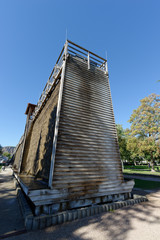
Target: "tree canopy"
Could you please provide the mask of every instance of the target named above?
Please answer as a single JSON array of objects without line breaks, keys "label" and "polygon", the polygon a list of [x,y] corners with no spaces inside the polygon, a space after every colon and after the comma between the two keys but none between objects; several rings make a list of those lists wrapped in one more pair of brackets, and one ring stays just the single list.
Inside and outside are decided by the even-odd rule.
[{"label": "tree canopy", "polygon": [[129,120],[129,121],[131,124],[131,135],[134,136],[143,137],[141,138],[147,137],[151,137],[158,138],[160,134],[160,95],[152,94],[147,97],[143,98],[145,99],[140,100],[141,104],[136,110],[134,110]]},{"label": "tree canopy", "polygon": [[117,124],[116,125],[117,132],[119,147],[121,159],[125,161],[126,160],[130,160],[130,152],[127,148],[127,134],[126,136],[125,131],[122,126],[123,125]]},{"label": "tree canopy", "polygon": [[154,165],[154,161],[160,156],[160,95],[152,94],[140,100],[141,104],[136,110],[134,110],[129,120],[131,124],[130,130],[128,130],[129,139],[128,140],[127,145],[127,149],[131,152],[132,156],[133,157],[137,157],[148,158],[152,163],[152,169]]}]

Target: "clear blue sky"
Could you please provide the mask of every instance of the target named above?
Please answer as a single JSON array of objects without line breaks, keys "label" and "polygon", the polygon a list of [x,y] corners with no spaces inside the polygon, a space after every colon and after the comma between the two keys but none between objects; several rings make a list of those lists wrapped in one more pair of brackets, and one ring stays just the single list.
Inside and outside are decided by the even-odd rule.
[{"label": "clear blue sky", "polygon": [[68,33],[68,39],[104,57],[107,50],[111,90],[116,123],[122,124],[124,128],[129,127],[128,121],[133,110],[139,106],[139,100],[152,93],[159,94],[160,84],[156,82],[160,77],[160,0],[154,0],[69,0],[0,0],[0,144],[3,146],[15,146],[23,133],[26,119],[26,115],[24,115],[28,102],[36,104],[52,70],[65,41],[66,35],[66,28]]}]

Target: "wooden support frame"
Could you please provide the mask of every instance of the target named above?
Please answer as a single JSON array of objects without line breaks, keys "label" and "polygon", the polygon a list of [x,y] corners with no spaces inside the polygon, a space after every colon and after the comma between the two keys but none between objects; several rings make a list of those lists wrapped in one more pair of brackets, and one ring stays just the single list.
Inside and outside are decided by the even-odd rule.
[{"label": "wooden support frame", "polygon": [[[113,106],[111,92],[110,84],[108,71],[108,67],[107,60],[106,61],[106,66],[105,64],[107,79],[109,87],[109,95],[111,96],[109,96],[111,100],[112,109],[111,107],[112,110],[114,121],[115,126],[116,124],[115,123],[115,119],[113,110]],[[115,130],[115,135],[118,143],[118,141],[118,137],[116,129]],[[121,158],[121,170],[123,170],[123,163]],[[119,144],[118,144],[118,148],[119,154],[120,156]],[[124,182],[124,178],[123,176],[123,180]]]},{"label": "wooden support frame", "polygon": [[62,99],[63,88],[64,84],[64,79],[66,66],[66,62],[68,50],[68,41],[66,41],[64,48],[64,58],[63,62],[61,78],[60,83],[59,95],[57,109],[56,118],[54,134],[53,143],[51,159],[50,171],[49,178],[49,182],[48,184],[50,188],[52,188],[52,184],[54,168],[55,159],[56,149],[58,135],[58,131],[60,115]]},{"label": "wooden support frame", "polygon": [[108,64],[106,60],[105,66],[105,70],[107,77],[108,75]]},{"label": "wooden support frame", "polygon": [[90,69],[90,55],[88,51],[88,69]]},{"label": "wooden support frame", "polygon": [[18,169],[18,173],[22,172],[21,171],[21,168],[23,157],[25,145],[27,133],[28,133],[28,129],[31,119],[30,121],[30,116],[32,111],[31,108],[30,108],[28,113],[25,127],[24,136],[23,134],[24,138],[23,136],[22,148],[20,158]]}]

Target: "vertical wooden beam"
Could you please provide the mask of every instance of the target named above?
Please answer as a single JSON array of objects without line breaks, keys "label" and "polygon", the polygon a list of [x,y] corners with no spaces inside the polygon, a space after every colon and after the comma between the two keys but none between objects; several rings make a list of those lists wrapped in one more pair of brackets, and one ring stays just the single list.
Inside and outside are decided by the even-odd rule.
[{"label": "vertical wooden beam", "polygon": [[52,188],[52,184],[53,176],[55,161],[56,148],[57,144],[58,132],[59,123],[60,115],[62,100],[63,91],[64,81],[65,74],[66,62],[68,50],[68,41],[66,41],[64,48],[64,56],[63,60],[62,71],[60,83],[59,95],[58,100],[57,109],[56,118],[54,134],[53,143],[51,159],[50,172],[49,178],[49,182],[48,184],[50,188]]},{"label": "vertical wooden beam", "polygon": [[25,146],[26,138],[28,130],[29,123],[30,119],[31,111],[32,111],[30,107],[27,117],[26,122],[25,129],[23,137],[22,146],[20,158],[19,163],[18,169],[18,173],[22,172],[21,171],[21,167],[23,159],[24,150]]},{"label": "vertical wooden beam", "polygon": [[107,77],[108,75],[108,64],[106,59],[105,70]]},{"label": "vertical wooden beam", "polygon": [[90,55],[88,51],[88,69],[90,69]]},{"label": "vertical wooden beam", "polygon": [[[109,79],[108,69],[107,60],[106,63],[106,71],[105,72],[107,76],[107,78],[109,89],[109,96],[111,100],[111,109],[113,116],[113,122],[115,126],[115,130],[116,138],[118,146],[119,158],[120,156],[119,144],[118,141],[118,136],[116,128],[115,118],[113,109],[113,105],[112,100],[111,91]],[[123,168],[123,163],[120,157],[121,162],[121,172]],[[124,181],[124,177],[122,173],[123,179],[123,183]]]}]

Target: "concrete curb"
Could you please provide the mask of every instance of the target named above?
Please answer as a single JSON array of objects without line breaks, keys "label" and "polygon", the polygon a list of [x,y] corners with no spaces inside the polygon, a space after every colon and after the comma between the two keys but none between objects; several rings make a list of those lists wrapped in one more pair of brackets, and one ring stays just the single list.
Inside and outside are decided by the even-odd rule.
[{"label": "concrete curb", "polygon": [[115,202],[107,204],[95,205],[88,207],[73,210],[69,210],[67,211],[56,213],[58,214],[35,216],[33,215],[29,205],[28,204],[23,193],[19,187],[17,189],[17,195],[22,213],[24,218],[26,230],[36,230],[45,228],[50,226],[64,223],[91,216],[101,213],[106,212],[111,212],[117,209],[124,207],[133,205],[141,202],[145,202],[149,200],[144,196],[136,195],[134,195],[134,199],[130,199],[125,201]]}]

